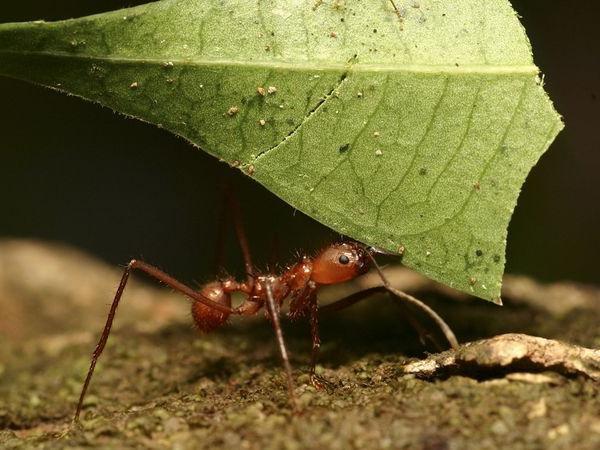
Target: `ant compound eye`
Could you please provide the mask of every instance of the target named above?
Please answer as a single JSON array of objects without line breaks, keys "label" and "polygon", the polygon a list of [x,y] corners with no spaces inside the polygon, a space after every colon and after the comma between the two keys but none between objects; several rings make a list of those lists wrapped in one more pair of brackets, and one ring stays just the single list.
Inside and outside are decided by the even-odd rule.
[{"label": "ant compound eye", "polygon": [[349,257],[346,255],[344,254],[340,256],[338,260],[340,264],[347,265],[350,261]]}]

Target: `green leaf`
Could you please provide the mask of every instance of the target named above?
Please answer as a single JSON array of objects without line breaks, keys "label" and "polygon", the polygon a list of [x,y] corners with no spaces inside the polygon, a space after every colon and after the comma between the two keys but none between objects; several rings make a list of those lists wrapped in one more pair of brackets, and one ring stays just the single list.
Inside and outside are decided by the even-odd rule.
[{"label": "green leaf", "polygon": [[358,240],[403,255],[403,263],[439,281],[483,298],[499,301],[508,223],[525,176],[563,126],[544,91],[523,29],[507,0],[396,0],[397,11],[390,1],[332,0],[328,1],[272,0],[167,0],[120,11],[56,23],[38,22],[0,25],[0,74],[32,81],[97,102],[124,114],[148,121],[183,137],[213,155],[241,169],[295,207],[332,228]]}]

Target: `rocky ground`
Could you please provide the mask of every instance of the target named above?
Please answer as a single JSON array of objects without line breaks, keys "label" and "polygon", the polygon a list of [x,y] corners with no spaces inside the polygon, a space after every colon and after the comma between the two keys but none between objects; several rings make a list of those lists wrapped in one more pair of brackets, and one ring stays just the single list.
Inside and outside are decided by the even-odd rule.
[{"label": "rocky ground", "polygon": [[[284,324],[293,362],[301,413],[292,415],[270,326],[263,317],[235,322],[212,334],[202,337],[192,328],[186,300],[157,287],[136,280],[126,292],[115,330],[95,373],[79,426],[70,424],[91,353],[105,320],[106,311],[119,278],[119,271],[75,250],[37,242],[0,240],[0,448],[74,448],[94,446],[108,448],[376,449],[380,448],[465,449],[600,449],[600,355],[595,349],[600,348],[600,290],[571,284],[541,285],[523,277],[506,277],[503,307],[458,295],[403,269],[389,270],[395,285],[419,296],[446,318],[462,343],[498,336],[448,353],[429,355],[402,315],[400,309],[384,297],[374,298],[343,312],[324,314],[321,321],[323,344],[319,374],[331,383],[331,389],[317,391],[308,383],[307,368],[310,344],[306,323]],[[346,292],[376,281],[368,278],[343,288]],[[344,294],[339,290],[324,292],[323,303]],[[505,334],[518,333],[551,339],[545,340]]]}]

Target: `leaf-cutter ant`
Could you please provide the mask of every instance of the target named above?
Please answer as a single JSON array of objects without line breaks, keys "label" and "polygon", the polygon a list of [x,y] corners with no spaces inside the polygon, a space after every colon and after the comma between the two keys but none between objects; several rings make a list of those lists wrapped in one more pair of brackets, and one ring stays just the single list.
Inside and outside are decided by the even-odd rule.
[{"label": "leaf-cutter ant", "polygon": [[[435,321],[452,347],[456,348],[458,343],[451,329],[433,310],[419,300],[392,287],[373,256],[381,251],[350,240],[334,243],[326,247],[314,256],[302,255],[297,262],[289,266],[281,273],[257,273],[252,262],[249,246],[241,220],[240,205],[226,188],[224,213],[232,214],[236,233],[243,256],[247,277],[241,282],[229,277],[206,283],[199,290],[192,289],[161,270],[142,261],[134,259],[126,266],[106,320],[103,332],[92,355],[91,363],[82,389],[74,418],[78,422],[85,398],[96,364],[106,345],[120,301],[132,271],[139,270],[192,300],[191,311],[193,319],[200,332],[208,333],[225,324],[231,315],[248,316],[256,315],[264,306],[268,318],[272,324],[285,371],[289,400],[293,411],[297,410],[291,366],[280,322],[280,311],[285,299],[290,299],[288,315],[291,319],[307,317],[310,324],[312,347],[310,371],[310,382],[317,388],[323,387],[323,381],[316,375],[315,370],[320,344],[318,319],[320,311],[332,311],[346,308],[378,292],[388,292],[403,305],[411,304],[421,309]],[[317,293],[320,286],[342,283],[353,279],[367,272],[372,266],[377,270],[382,280],[382,285],[363,290],[323,307],[318,306]],[[417,321],[409,317],[410,322],[418,331],[422,341],[428,336]],[[239,306],[232,307],[232,296],[235,292],[242,294],[244,299]],[[222,237],[216,246],[222,246]]]}]

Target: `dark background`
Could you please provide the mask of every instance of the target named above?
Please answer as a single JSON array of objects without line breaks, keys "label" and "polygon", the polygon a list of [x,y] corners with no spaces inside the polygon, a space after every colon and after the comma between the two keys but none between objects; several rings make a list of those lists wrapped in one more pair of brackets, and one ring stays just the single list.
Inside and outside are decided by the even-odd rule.
[{"label": "dark background", "polygon": [[[112,263],[123,264],[133,257],[144,257],[184,279],[203,279],[211,275],[202,275],[213,261],[212,249],[217,221],[217,178],[230,172],[241,194],[253,247],[264,255],[270,252],[276,231],[284,260],[289,258],[289,248],[316,248],[332,236],[331,232],[286,205],[260,187],[172,135],[147,124],[126,119],[100,107],[15,80],[0,78],[0,237],[33,237],[66,242],[85,249]],[[567,126],[531,173],[525,185],[509,229],[507,272],[529,274],[544,280],[569,279],[600,284],[600,189],[597,182],[600,171],[600,33],[597,29],[598,7],[592,2],[521,0],[512,3],[521,16],[533,45],[535,61],[546,76],[546,88]],[[0,5],[0,22],[71,18],[146,2],[142,1],[21,0]]]}]

